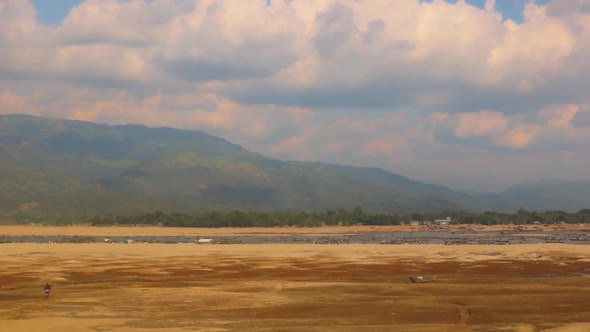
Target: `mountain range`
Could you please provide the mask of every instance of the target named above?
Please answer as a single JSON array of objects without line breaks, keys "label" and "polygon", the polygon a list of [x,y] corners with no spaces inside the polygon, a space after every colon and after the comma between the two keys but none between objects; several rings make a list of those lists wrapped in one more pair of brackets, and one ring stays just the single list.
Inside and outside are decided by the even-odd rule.
[{"label": "mountain range", "polygon": [[152,128],[136,125],[109,125],[25,115],[0,115],[0,215],[27,214],[42,216],[69,216],[103,214],[128,214],[156,211],[192,213],[200,211],[242,209],[308,211],[360,207],[368,211],[393,213],[459,211],[481,212],[486,210],[513,211],[519,209],[576,211],[590,206],[590,182],[548,181],[518,186],[497,194],[465,194],[440,186],[421,182],[377,168],[353,167],[314,162],[282,161],[251,152],[240,146],[202,132],[167,128]]}]

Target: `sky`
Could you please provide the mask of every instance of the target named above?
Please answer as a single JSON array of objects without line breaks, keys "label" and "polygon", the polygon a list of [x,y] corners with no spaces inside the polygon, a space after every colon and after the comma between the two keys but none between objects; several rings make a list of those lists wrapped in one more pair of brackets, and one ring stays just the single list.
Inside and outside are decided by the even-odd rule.
[{"label": "sky", "polygon": [[202,130],[268,156],[288,160],[318,161],[358,166],[378,167],[422,181],[445,185],[457,189],[485,192],[500,191],[520,183],[545,179],[590,180],[590,0],[248,0],[0,0],[0,114],[20,113],[114,124],[138,124]]}]

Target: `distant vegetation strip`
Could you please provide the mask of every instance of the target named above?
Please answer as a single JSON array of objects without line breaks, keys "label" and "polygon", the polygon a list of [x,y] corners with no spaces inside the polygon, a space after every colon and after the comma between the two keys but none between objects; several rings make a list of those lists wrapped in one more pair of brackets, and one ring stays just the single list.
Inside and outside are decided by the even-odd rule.
[{"label": "distant vegetation strip", "polygon": [[190,214],[155,212],[151,213],[134,215],[101,215],[77,218],[54,218],[7,216],[0,217],[0,224],[27,224],[31,223],[63,225],[68,224],[91,224],[97,226],[126,225],[159,225],[167,227],[279,227],[283,226],[316,227],[328,225],[337,225],[348,226],[360,224],[367,225],[393,225],[408,224],[413,221],[423,224],[451,217],[451,224],[477,224],[488,225],[511,224],[529,224],[586,223],[590,222],[590,209],[584,209],[574,213],[568,213],[561,211],[532,212],[521,209],[515,213],[486,212],[481,214],[463,213],[420,213],[404,214],[370,213],[357,207],[352,210],[340,209],[314,213],[283,211],[244,211],[236,210],[229,212],[220,212],[214,211],[195,214]]}]

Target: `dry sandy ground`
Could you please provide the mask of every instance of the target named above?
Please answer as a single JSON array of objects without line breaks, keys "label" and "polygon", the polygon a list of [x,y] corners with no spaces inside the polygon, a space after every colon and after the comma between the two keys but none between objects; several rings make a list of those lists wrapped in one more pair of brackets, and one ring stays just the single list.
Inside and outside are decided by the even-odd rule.
[{"label": "dry sandy ground", "polygon": [[[0,244],[0,331],[154,331],[449,331],[588,332],[590,328],[590,246],[557,244],[496,246],[392,245],[273,245],[101,244]],[[434,283],[412,284],[407,277],[411,275],[438,275]],[[48,300],[43,297],[43,286],[48,280],[54,286]]]}]

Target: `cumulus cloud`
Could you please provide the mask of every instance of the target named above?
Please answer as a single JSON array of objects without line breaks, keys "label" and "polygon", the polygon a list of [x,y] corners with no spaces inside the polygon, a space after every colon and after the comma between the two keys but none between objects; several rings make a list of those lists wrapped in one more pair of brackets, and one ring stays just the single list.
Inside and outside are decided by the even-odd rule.
[{"label": "cumulus cloud", "polygon": [[525,148],[530,146],[534,141],[539,134],[540,128],[536,126],[532,125],[528,125],[518,124],[509,131],[500,137],[496,138],[496,142],[501,145],[513,148]]},{"label": "cumulus cloud", "polygon": [[514,111],[514,104],[521,105],[533,99],[563,98],[572,87],[573,80],[589,83],[586,59],[590,52],[583,42],[589,39],[588,18],[584,11],[585,1],[556,0],[545,7],[531,3],[526,6],[523,24],[502,20],[501,14],[494,11],[495,2],[487,0],[484,10],[464,3],[374,0],[370,2],[349,0],[297,1],[278,0],[245,2],[226,0],[181,1],[163,0],[146,1],[88,0],[72,10],[59,27],[45,27],[36,23],[34,9],[26,0],[10,0],[2,9],[6,55],[0,65],[4,71],[36,78],[40,76],[88,85],[141,86],[155,91],[171,86],[193,86],[200,83],[217,82],[216,91],[243,102],[284,104],[312,107],[362,105],[373,107],[412,105],[453,109],[459,112],[471,111],[473,107]]},{"label": "cumulus cloud", "polygon": [[578,12],[585,13],[590,13],[590,2],[587,0],[553,0],[547,7],[547,13],[551,16],[560,16],[567,15]]},{"label": "cumulus cloud", "polygon": [[590,104],[586,104],[588,105],[584,105],[580,106],[578,112],[576,112],[574,117],[572,120],[572,124],[577,127],[590,127]]},{"label": "cumulus cloud", "polygon": [[454,124],[453,132],[456,137],[461,138],[486,137],[492,136],[499,133],[505,132],[508,127],[509,122],[505,116],[500,112],[488,111],[483,111],[476,113],[466,113],[448,116],[449,115],[443,115],[441,119],[446,120],[449,118]]},{"label": "cumulus cloud", "polygon": [[26,113],[79,120],[115,124],[142,124],[153,127],[164,126],[187,129],[199,129],[238,142],[249,142],[250,147],[262,144],[271,144],[295,134],[299,127],[304,127],[314,119],[314,110],[296,107],[284,107],[269,105],[241,105],[221,96],[210,93],[202,94],[159,94],[147,96],[142,99],[131,98],[129,94],[121,91],[99,94],[87,89],[66,88],[67,98],[52,98],[51,91],[37,90],[25,95],[8,92],[0,93],[0,112],[5,114]]},{"label": "cumulus cloud", "polygon": [[580,127],[580,118],[585,116],[584,111],[585,107],[573,104],[560,104],[550,106],[544,109],[515,115],[508,115],[495,111],[484,111],[458,114],[438,113],[432,116],[436,139],[442,143],[453,143],[474,146],[484,149],[491,150],[540,151],[553,151],[566,150],[570,151],[590,148],[590,132]]},{"label": "cumulus cloud", "polygon": [[294,151],[300,160],[334,162],[350,165],[382,167],[389,164],[391,168],[396,168],[402,165],[416,160],[416,156],[413,150],[416,145],[429,139],[428,135],[424,136],[416,125],[420,126],[420,119],[402,111],[397,111],[386,115],[377,115],[366,117],[336,116],[336,118],[328,116],[331,122],[326,120],[326,115],[316,114],[316,118],[305,127],[296,132],[293,136],[275,142],[270,149],[270,153],[284,159],[291,159]]},{"label": "cumulus cloud", "polygon": [[27,100],[10,92],[5,91],[0,94],[0,114],[26,113],[34,113],[35,109],[28,104]]},{"label": "cumulus cloud", "polygon": [[[378,166],[421,178],[431,173],[418,167],[419,161],[438,162],[452,168],[476,166],[490,154],[515,160],[502,167],[515,171],[522,159],[508,156],[515,152],[523,159],[541,152],[556,158],[588,148],[590,119],[590,60],[590,3],[586,0],[528,1],[520,23],[504,20],[494,0],[486,0],[482,9],[461,1],[311,0],[236,1],[232,0],[86,0],[72,10],[60,25],[44,26],[36,20],[35,8],[29,0],[3,0],[0,9],[0,113],[29,113],[111,123],[137,123],[201,129],[230,139],[260,152],[287,159],[301,159]],[[486,171],[471,170],[475,179]],[[590,175],[579,170],[576,175]]]},{"label": "cumulus cloud", "polygon": [[484,8],[488,11],[494,11],[495,9],[496,4],[496,0],[486,0],[484,6]]}]

